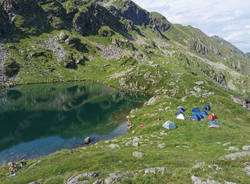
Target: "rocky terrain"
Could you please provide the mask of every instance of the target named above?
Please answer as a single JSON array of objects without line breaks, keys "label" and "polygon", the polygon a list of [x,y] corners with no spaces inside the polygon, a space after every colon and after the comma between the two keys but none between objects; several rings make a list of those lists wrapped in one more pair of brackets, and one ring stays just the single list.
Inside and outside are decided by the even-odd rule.
[{"label": "rocky terrain", "polygon": [[[6,176],[8,165],[0,166],[0,179],[1,183],[26,184],[31,182],[44,184],[69,183],[203,183],[249,183],[249,127],[250,113],[249,109],[250,89],[250,61],[243,52],[219,37],[209,37],[198,29],[188,26],[173,24],[157,12],[148,12],[129,0],[0,0],[0,87],[24,84],[92,80],[121,89],[149,94],[154,96],[140,108],[132,110],[128,116],[134,126],[129,134],[107,142],[103,141],[91,146],[78,148],[73,150],[63,150],[38,160],[32,160],[14,177]],[[210,103],[213,112],[217,114],[221,125],[221,129],[208,129],[207,120],[199,122],[193,122],[189,119],[184,122],[175,119],[176,108],[181,105],[191,111],[193,107],[200,107]],[[178,128],[173,131],[164,131],[162,125],[167,119],[175,122]]]}]

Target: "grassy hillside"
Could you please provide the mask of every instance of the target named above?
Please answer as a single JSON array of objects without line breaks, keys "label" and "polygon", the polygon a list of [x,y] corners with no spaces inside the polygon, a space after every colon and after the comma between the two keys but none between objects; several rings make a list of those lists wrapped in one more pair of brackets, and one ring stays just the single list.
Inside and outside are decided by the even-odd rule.
[{"label": "grassy hillside", "polygon": [[[117,173],[117,182],[126,183],[192,183],[191,177],[195,176],[220,182],[250,183],[249,178],[244,170],[250,162],[250,156],[244,156],[235,160],[221,159],[227,154],[246,151],[243,147],[250,144],[250,112],[240,105],[233,102],[231,95],[250,99],[250,60],[238,53],[212,39],[197,29],[190,26],[175,25],[170,23],[166,18],[155,12],[150,13],[142,9],[131,1],[100,1],[81,0],[49,1],[45,0],[39,1],[19,0],[11,0],[13,7],[8,9],[2,4],[1,8],[5,11],[16,12],[15,17],[10,17],[13,22],[10,32],[0,31],[0,39],[4,46],[0,53],[6,53],[6,58],[0,58],[0,76],[5,75],[7,80],[1,82],[0,86],[39,83],[48,83],[70,81],[92,80],[125,90],[151,94],[156,97],[156,102],[133,111],[129,115],[133,125],[132,129],[128,135],[105,142],[103,141],[91,146],[69,150],[63,150],[43,158],[32,160],[13,177],[6,176],[8,165],[0,166],[0,179],[1,183],[25,184],[34,181],[45,184],[65,183],[70,177],[87,172],[98,172],[98,177],[89,178],[85,176],[80,177],[79,181],[94,182],[98,179],[107,179],[110,173]],[[208,120],[197,122],[175,120],[175,113],[178,106],[182,105],[187,110],[186,115],[195,107],[201,107],[209,103],[212,108],[212,112],[218,115],[221,127],[217,129],[208,129]],[[168,120],[173,120],[179,127],[171,132],[162,128],[162,124]],[[160,172],[152,171],[145,171],[145,169],[161,167]],[[6,14],[2,20],[0,16],[0,25],[6,25]],[[192,167],[198,163],[203,163],[198,167]],[[138,126],[144,125],[143,130]],[[160,122],[156,121],[160,117]]]}]

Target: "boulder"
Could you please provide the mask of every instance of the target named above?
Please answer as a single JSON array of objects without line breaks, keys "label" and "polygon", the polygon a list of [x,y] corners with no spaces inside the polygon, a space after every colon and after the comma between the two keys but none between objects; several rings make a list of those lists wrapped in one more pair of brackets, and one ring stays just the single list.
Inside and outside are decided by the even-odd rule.
[{"label": "boulder", "polygon": [[86,137],[84,140],[84,144],[90,144],[91,142],[91,138],[90,137]]},{"label": "boulder", "polygon": [[246,151],[249,151],[250,149],[250,145],[246,145],[248,146],[243,146],[242,149]]},{"label": "boulder", "polygon": [[141,152],[136,151],[132,153],[133,156],[137,158],[141,158],[146,154]]},{"label": "boulder", "polygon": [[221,184],[221,183],[214,180],[207,180],[209,179],[205,180],[205,179],[194,176],[192,176],[191,179],[193,184]]},{"label": "boulder", "polygon": [[111,144],[108,146],[112,149],[119,149],[121,147],[117,144]]},{"label": "boulder", "polygon": [[71,177],[67,180],[66,184],[80,184],[79,179],[84,178],[86,178],[86,182],[88,179],[93,179],[99,176],[99,173],[95,172],[90,172],[86,173],[80,174],[79,175]]},{"label": "boulder", "polygon": [[247,152],[239,152],[226,155],[224,158],[230,160],[235,160],[239,158],[242,158],[250,156],[250,151],[245,151]]},{"label": "boulder", "polygon": [[115,173],[111,173],[110,172],[109,177],[107,177],[104,181],[105,184],[114,184],[120,182],[123,176],[121,174]]}]

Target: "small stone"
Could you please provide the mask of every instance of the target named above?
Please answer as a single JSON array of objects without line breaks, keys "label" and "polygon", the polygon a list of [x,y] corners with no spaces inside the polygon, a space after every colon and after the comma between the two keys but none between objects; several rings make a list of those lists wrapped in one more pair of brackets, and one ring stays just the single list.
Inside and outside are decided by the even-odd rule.
[{"label": "small stone", "polygon": [[162,149],[165,148],[165,143],[161,143],[163,144],[158,144],[158,148]]},{"label": "small stone", "polygon": [[112,149],[117,149],[115,148],[119,149],[121,147],[117,144],[111,144],[108,146]]},{"label": "small stone", "polygon": [[200,162],[196,164],[191,168],[196,169],[197,169],[205,165],[205,162]]},{"label": "small stone", "polygon": [[196,85],[200,85],[199,86],[204,84],[204,81],[199,81],[195,82]]},{"label": "small stone", "polygon": [[201,88],[195,86],[193,89],[197,92],[200,93],[202,91]]},{"label": "small stone", "polygon": [[91,142],[91,138],[90,137],[86,137],[84,140],[84,144],[90,144]]},{"label": "small stone", "polygon": [[145,154],[144,153],[135,151],[135,152],[132,153],[133,156],[137,158],[142,158]]},{"label": "small stone", "polygon": [[[94,179],[94,178],[98,177],[99,174],[96,172],[88,172],[90,173],[86,173],[80,174],[76,176],[74,176],[68,179],[69,180],[65,183],[68,184],[77,184],[79,183],[79,179],[82,178]],[[87,179],[86,181],[88,182]],[[86,183],[85,180],[84,182]]]},{"label": "small stone", "polygon": [[104,181],[100,179],[98,180],[97,180],[92,184],[104,184]]},{"label": "small stone", "polygon": [[111,173],[110,172],[109,177],[107,177],[104,181],[105,184],[114,184],[120,182],[120,181],[122,177],[122,175],[120,174],[115,173]]},{"label": "small stone", "polygon": [[239,151],[239,148],[231,146],[231,147],[228,148],[228,151]]},{"label": "small stone", "polygon": [[246,151],[249,151],[250,149],[250,145],[246,145],[248,146],[243,146],[242,149]]},{"label": "small stone", "polygon": [[227,146],[233,143],[229,142],[226,142],[228,143],[224,143],[223,146]]},{"label": "small stone", "polygon": [[238,184],[233,182],[232,182],[224,181],[224,184]]},{"label": "small stone", "polygon": [[170,107],[168,105],[165,109],[165,111],[169,111],[170,109]]},{"label": "small stone", "polygon": [[245,157],[250,156],[250,152],[236,152],[238,153],[233,153],[225,156],[226,159],[232,160],[236,160],[236,159]]},{"label": "small stone", "polygon": [[220,183],[214,180],[205,180],[201,178],[195,177],[197,176],[192,176],[191,179],[193,184],[220,184]]}]

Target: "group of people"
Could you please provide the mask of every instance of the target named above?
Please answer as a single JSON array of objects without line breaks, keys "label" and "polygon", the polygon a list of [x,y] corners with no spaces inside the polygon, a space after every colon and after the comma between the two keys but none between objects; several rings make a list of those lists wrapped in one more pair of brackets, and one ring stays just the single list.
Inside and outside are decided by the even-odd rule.
[{"label": "group of people", "polygon": [[21,160],[18,167],[18,164],[14,163],[15,162],[11,162],[7,165],[9,165],[9,170],[8,168],[10,175],[15,176],[16,174],[19,170],[20,169],[27,164],[26,162],[22,160],[22,162]]}]

